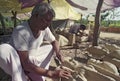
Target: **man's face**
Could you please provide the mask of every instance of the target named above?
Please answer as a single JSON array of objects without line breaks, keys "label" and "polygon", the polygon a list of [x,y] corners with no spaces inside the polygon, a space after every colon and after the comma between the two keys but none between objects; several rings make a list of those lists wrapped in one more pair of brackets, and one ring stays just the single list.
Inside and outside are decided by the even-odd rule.
[{"label": "man's face", "polygon": [[49,12],[48,14],[41,16],[38,15],[37,22],[36,23],[39,30],[44,30],[49,26],[50,26],[51,23],[53,18],[51,14]]}]

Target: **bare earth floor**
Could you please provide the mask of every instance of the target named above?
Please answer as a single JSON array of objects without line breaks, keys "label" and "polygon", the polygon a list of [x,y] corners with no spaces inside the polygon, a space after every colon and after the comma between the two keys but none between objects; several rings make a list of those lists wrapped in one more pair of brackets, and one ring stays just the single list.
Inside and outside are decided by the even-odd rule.
[{"label": "bare earth floor", "polygon": [[[79,57],[82,59],[79,59],[80,62],[84,64],[85,62],[86,64],[86,56],[84,56],[83,51],[88,45],[89,44],[84,44],[80,45],[80,48],[78,49],[73,48],[75,47],[69,46],[61,47],[61,51],[64,57],[71,57],[76,59],[77,61],[77,57]],[[120,46],[120,34],[116,33],[109,33],[101,32],[100,35],[100,37],[103,41],[108,42],[112,44],[116,44],[116,45]],[[1,69],[0,71],[0,81],[11,81],[8,75],[6,75]]]}]

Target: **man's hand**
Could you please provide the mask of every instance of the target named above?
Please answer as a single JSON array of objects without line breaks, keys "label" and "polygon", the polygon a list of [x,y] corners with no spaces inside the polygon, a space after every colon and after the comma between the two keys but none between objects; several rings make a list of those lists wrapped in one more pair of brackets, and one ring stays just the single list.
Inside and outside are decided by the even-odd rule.
[{"label": "man's hand", "polygon": [[71,72],[67,70],[61,69],[53,71],[48,71],[48,75],[50,75],[47,77],[54,78],[63,78],[70,79],[68,78],[72,77]]},{"label": "man's hand", "polygon": [[60,52],[57,54],[56,55],[56,56],[62,64],[64,62],[64,58]]}]

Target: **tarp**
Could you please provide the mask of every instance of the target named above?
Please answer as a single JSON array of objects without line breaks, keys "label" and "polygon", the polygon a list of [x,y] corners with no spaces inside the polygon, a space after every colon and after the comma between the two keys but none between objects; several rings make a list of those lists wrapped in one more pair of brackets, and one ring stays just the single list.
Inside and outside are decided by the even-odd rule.
[{"label": "tarp", "polygon": [[20,0],[18,1],[22,4],[21,8],[31,7],[38,3],[42,2],[43,1],[45,0]]},{"label": "tarp", "polygon": [[68,3],[64,0],[52,0],[50,4],[53,8],[54,9],[56,14],[55,19],[57,20],[70,19],[75,20],[79,20],[81,18],[81,14],[80,13],[78,14]]},{"label": "tarp", "polygon": [[[99,0],[66,0],[68,3],[75,7],[75,11],[76,10],[80,13],[84,14],[95,13],[96,11],[96,10],[98,3]],[[103,11],[115,8],[120,7],[120,0],[104,0],[101,10],[102,11]],[[82,7],[85,8],[87,9],[85,10],[83,10]],[[79,5],[79,6],[78,7],[78,5]],[[80,6],[81,6],[81,7],[80,8]]]},{"label": "tarp", "polygon": [[[13,11],[17,11],[17,13],[26,13],[27,14],[26,12],[31,12],[31,11],[33,7],[29,7],[35,5],[37,3],[43,1],[41,0],[22,0],[16,1],[18,0],[3,0],[5,1],[1,0],[0,1],[0,12],[5,14],[2,15],[6,15],[7,14],[8,16],[8,13],[12,15],[11,13],[12,9]],[[80,13],[78,13],[72,8],[73,7],[68,4],[70,3],[68,3],[64,0],[52,0],[50,4],[53,8],[54,9],[56,14],[55,19],[56,20],[70,19],[75,20],[79,20],[81,17]],[[23,14],[24,16],[18,15],[19,18],[25,19],[26,18],[25,15]],[[28,19],[28,16],[27,17]]]},{"label": "tarp", "polygon": [[[81,17],[78,17],[77,13],[73,10],[75,10],[80,13],[85,14],[94,13],[96,12],[96,8],[99,0],[49,0],[56,11],[55,10],[56,14],[57,12],[56,19],[63,19],[67,18],[76,19],[76,18],[78,19]],[[0,12],[8,12],[8,11],[10,12],[12,10],[19,12],[18,13],[22,12],[23,13],[31,11],[31,8],[27,8],[33,6],[39,2],[44,1],[42,0],[0,0]],[[104,0],[102,7],[101,11],[102,9],[102,11],[118,7],[120,7],[120,0]],[[64,18],[61,17],[63,14]],[[77,16],[74,16],[75,15]]]},{"label": "tarp", "polygon": [[32,8],[27,8],[21,9],[21,4],[17,1],[19,0],[0,0],[0,13],[11,13],[11,11],[17,11],[19,13],[25,13],[31,11]]},{"label": "tarp", "polygon": [[[95,10],[98,2],[100,0],[63,0],[66,1],[73,6],[78,8],[82,10],[86,10],[87,8],[88,11]],[[104,1],[103,5],[102,10],[111,9],[112,8],[119,7],[120,5],[120,0],[104,0]],[[22,4],[22,8],[23,8],[27,7],[32,6],[38,2],[44,1],[42,0],[19,0]],[[60,1],[62,0],[55,0],[59,2]],[[51,1],[53,0],[48,0]]]},{"label": "tarp", "polygon": [[[79,11],[77,12],[84,13],[95,13],[97,5],[99,0],[63,0],[66,1],[71,5],[75,7],[75,8],[79,8],[77,10]],[[108,9],[117,8],[115,7],[120,7],[120,0],[104,0],[103,5],[101,10],[103,11]],[[33,6],[31,5],[33,4],[30,2],[34,2],[33,3],[43,1],[41,0],[19,0],[22,4],[23,9],[25,7]],[[56,0],[56,2],[60,2],[62,0]],[[51,2],[55,0],[50,0]],[[27,5],[25,4],[28,3]]]}]

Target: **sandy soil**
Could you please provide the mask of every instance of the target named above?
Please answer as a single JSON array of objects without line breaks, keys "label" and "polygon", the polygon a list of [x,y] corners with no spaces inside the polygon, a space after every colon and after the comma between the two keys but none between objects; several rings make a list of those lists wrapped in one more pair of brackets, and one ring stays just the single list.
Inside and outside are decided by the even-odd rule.
[{"label": "sandy soil", "polygon": [[120,33],[111,33],[101,32],[100,35],[101,38],[109,38],[117,40],[120,40]]},{"label": "sandy soil", "polygon": [[[78,57],[85,58],[83,54],[82,55],[82,50],[80,50],[86,48],[83,46],[81,46],[81,49],[77,49],[77,50],[71,47],[67,47],[70,49],[64,48],[65,49],[61,49],[61,51],[64,56],[65,57],[69,56],[73,58],[76,56]],[[120,45],[119,41],[120,43],[120,34],[116,33],[109,33],[101,32],[100,34],[100,38],[104,39],[106,42],[114,43],[115,44],[119,43],[119,45]],[[11,78],[7,75],[2,73],[4,72],[0,71],[0,74],[1,78],[0,76],[0,81],[12,81],[10,80]],[[87,61],[83,59],[79,61],[83,62],[81,63],[85,63]],[[111,40],[112,40],[112,41],[111,42]],[[116,42],[116,40],[117,40],[117,41]],[[2,75],[3,75],[3,76],[2,77]],[[3,77],[4,76],[6,77]]]}]

